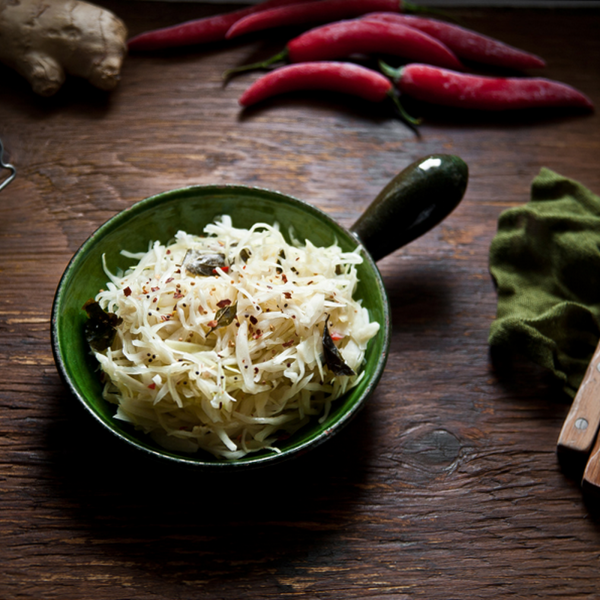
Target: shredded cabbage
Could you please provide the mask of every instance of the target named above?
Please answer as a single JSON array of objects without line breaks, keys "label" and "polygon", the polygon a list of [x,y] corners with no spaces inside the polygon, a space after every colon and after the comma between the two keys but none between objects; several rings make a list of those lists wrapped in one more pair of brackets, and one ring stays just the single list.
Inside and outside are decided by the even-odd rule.
[{"label": "shredded cabbage", "polygon": [[[316,248],[310,241],[288,243],[277,226],[259,223],[248,229],[233,228],[230,216],[223,216],[205,228],[203,238],[179,231],[170,245],[153,242],[146,253],[122,253],[138,263],[122,274],[111,274],[104,261],[104,268],[110,281],[95,297],[102,308],[123,318],[110,349],[94,353],[106,377],[102,396],[118,406],[116,417],[151,435],[157,443],[169,450],[194,453],[201,449],[223,459],[236,459],[263,449],[278,451],[276,442],[289,436],[313,418],[326,419],[332,402],[359,382],[367,343],[378,332],[379,324],[370,321],[368,311],[352,298],[357,285],[356,266],[363,261],[359,249],[345,253],[336,245]],[[356,375],[335,375],[323,360],[323,330],[326,325],[343,361]],[[192,274],[186,266],[191,256],[222,255],[225,259],[221,266],[209,267],[210,275]]]}]

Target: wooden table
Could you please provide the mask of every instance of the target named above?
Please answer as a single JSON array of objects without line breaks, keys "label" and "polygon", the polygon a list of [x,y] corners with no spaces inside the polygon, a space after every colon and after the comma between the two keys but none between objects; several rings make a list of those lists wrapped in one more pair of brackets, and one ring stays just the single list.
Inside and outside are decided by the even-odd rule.
[{"label": "wooden table", "polygon": [[[0,598],[71,599],[371,599],[598,598],[600,530],[596,501],[583,497],[576,475],[560,469],[554,447],[570,402],[549,375],[530,364],[496,365],[491,361],[486,337],[496,309],[496,295],[488,273],[488,251],[500,212],[528,201],[531,182],[543,165],[600,192],[600,121],[597,114],[479,115],[414,106],[426,117],[419,138],[387,109],[331,94],[303,94],[282,98],[242,116],[236,99],[258,73],[237,78],[224,88],[219,77],[225,68],[274,53],[286,42],[283,34],[189,50],[127,57],[120,87],[109,96],[73,80],[53,99],[36,98],[21,79],[6,68],[0,68],[0,136],[19,175],[0,195],[1,304],[0,397]],[[390,178],[418,157],[434,152],[458,153],[470,164],[471,178],[466,197],[456,211],[431,233],[379,263],[393,307],[393,339],[385,376],[360,417],[337,438],[293,464],[230,478],[173,472],[125,456],[78,409],[59,379],[51,353],[49,323],[53,296],[61,274],[78,246],[105,220],[148,195],[191,184],[238,183],[273,188],[312,202],[348,227]],[[599,11],[465,9],[454,13],[468,26],[544,56],[549,64],[543,75],[580,87],[600,106],[600,15]],[[222,10],[212,5],[103,1],[126,21],[132,34]]]}]

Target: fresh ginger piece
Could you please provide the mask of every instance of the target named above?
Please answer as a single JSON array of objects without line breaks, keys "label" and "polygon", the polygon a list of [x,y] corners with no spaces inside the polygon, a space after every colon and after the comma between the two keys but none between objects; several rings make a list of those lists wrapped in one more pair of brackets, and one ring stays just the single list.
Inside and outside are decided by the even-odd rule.
[{"label": "fresh ginger piece", "polygon": [[113,90],[119,81],[122,63],[126,53],[127,30],[123,22],[111,12],[98,6],[78,0],[0,0],[0,62],[14,69],[28,80],[34,92],[43,96],[50,96],[56,93],[63,83],[67,74],[83,77],[102,90]]}]

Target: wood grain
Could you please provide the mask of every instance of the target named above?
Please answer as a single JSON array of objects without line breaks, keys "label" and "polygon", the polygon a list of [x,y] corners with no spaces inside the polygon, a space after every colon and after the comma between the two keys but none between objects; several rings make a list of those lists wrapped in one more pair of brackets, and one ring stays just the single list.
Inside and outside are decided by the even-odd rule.
[{"label": "wood grain", "polygon": [[[597,115],[543,112],[508,115],[483,115],[411,105],[425,120],[418,137],[395,117],[391,109],[330,94],[300,94],[271,101],[242,115],[236,99],[258,73],[236,78],[223,88],[220,77],[226,68],[274,53],[286,43],[284,33],[207,47],[127,57],[120,87],[109,96],[71,79],[54,99],[36,98],[17,74],[0,67],[0,138],[19,175],[0,195],[0,374],[0,599],[151,600],[158,598],[360,600],[544,598],[598,598],[600,533],[596,504],[581,493],[578,475],[560,470],[554,448],[570,403],[549,375],[529,364],[489,355],[487,337],[497,299],[488,272],[488,250],[501,211],[528,201],[530,183],[544,165],[600,193],[600,127]],[[348,227],[390,178],[415,159],[431,152],[458,153],[470,166],[471,178],[465,199],[455,212],[431,233],[379,262],[393,310],[393,336],[387,368],[378,388],[357,420],[335,440],[289,465],[227,479],[150,465],[103,435],[70,398],[54,367],[48,326],[53,295],[64,268],[81,243],[110,216],[149,195],[190,184],[240,183],[276,189],[314,203]],[[596,10],[455,10],[466,25],[547,58],[546,76],[579,87],[600,106],[600,13]],[[127,24],[132,34],[222,10],[213,5],[105,1]]]}]

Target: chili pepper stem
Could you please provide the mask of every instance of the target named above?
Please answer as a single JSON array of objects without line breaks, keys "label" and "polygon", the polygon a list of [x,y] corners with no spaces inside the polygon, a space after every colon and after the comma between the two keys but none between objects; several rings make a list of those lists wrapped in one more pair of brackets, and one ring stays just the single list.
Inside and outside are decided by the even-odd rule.
[{"label": "chili pepper stem", "polygon": [[389,65],[380,59],[378,62],[380,70],[396,84],[398,83],[402,75],[403,67],[394,68]]},{"label": "chili pepper stem", "polygon": [[[393,88],[388,94],[398,111],[402,119],[411,125],[415,126],[421,124],[422,119],[413,117],[408,113],[402,104],[398,95]],[[379,67],[383,74],[390,78],[393,83],[397,84],[402,74],[402,67],[398,68],[394,68],[387,64],[381,60],[379,60]]]},{"label": "chili pepper stem", "polygon": [[416,126],[421,124],[422,119],[411,116],[406,110],[402,104],[398,95],[394,90],[389,90],[388,95],[391,99],[399,113],[401,118],[408,124],[412,126]]},{"label": "chili pepper stem", "polygon": [[223,74],[223,79],[226,81],[230,79],[233,75],[254,70],[265,69],[278,62],[286,61],[289,53],[287,47],[285,49],[268,59],[247,65],[243,65],[226,70]]}]

